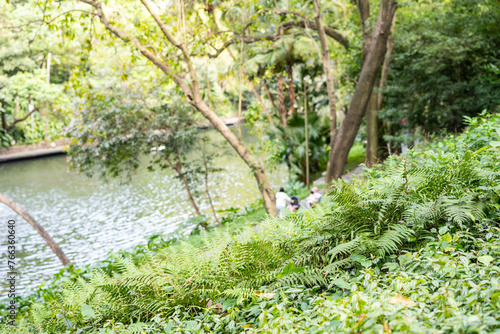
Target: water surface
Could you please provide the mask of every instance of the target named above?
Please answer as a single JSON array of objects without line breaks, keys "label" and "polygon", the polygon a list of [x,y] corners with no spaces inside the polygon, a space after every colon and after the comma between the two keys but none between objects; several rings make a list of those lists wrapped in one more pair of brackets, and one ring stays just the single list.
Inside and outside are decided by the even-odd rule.
[{"label": "water surface", "polygon": [[[194,215],[194,211],[189,205],[184,187],[170,170],[149,172],[142,167],[128,184],[111,179],[110,183],[96,177],[90,178],[69,170],[64,155],[0,164],[0,192],[19,204],[43,226],[60,246],[70,260],[78,266],[94,263],[105,258],[108,252],[126,249],[145,242],[146,237],[158,233],[168,234],[176,230],[178,226]],[[32,226],[0,202],[0,222],[4,232],[0,233],[2,282],[7,272],[7,220],[15,219],[17,227],[17,265],[20,270],[20,281],[17,288],[24,294],[45,281],[62,267],[59,260]],[[227,155],[215,162],[226,170],[210,177],[210,186],[213,193],[216,209],[245,206],[260,198],[256,182],[241,159],[235,155]],[[276,188],[286,181],[287,174],[283,167],[269,175],[271,184]],[[200,203],[202,211],[209,214],[207,203]],[[5,297],[6,284],[2,284],[1,296]]]}]

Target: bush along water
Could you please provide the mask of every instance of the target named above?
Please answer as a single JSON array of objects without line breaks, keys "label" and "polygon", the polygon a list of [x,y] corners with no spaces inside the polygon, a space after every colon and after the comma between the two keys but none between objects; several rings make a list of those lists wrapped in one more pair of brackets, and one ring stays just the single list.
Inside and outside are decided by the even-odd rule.
[{"label": "bush along water", "polygon": [[[242,332],[303,333],[325,332],[370,333],[410,332],[417,333],[486,333],[500,330],[499,312],[500,302],[499,266],[500,252],[500,163],[500,116],[484,114],[482,118],[469,119],[469,129],[459,136],[453,136],[410,152],[404,156],[392,156],[384,163],[350,183],[339,182],[316,208],[284,219],[268,218],[256,228],[247,225],[236,231],[218,229],[200,235],[197,243],[181,241],[159,250],[140,263],[126,256],[117,257],[113,271],[95,270],[90,274],[61,284],[59,293],[31,306],[29,316],[18,323],[16,330],[21,333],[172,333],[238,333]],[[6,334],[13,329],[2,327]]]}]

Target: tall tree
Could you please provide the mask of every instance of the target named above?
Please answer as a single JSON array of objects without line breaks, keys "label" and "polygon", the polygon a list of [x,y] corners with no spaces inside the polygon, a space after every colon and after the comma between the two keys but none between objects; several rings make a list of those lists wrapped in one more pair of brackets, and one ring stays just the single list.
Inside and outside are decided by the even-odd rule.
[{"label": "tall tree", "polygon": [[394,0],[381,0],[377,21],[370,41],[370,45],[366,52],[366,56],[362,68],[354,93],[343,123],[337,133],[334,144],[331,149],[329,159],[329,168],[327,172],[326,179],[327,184],[341,176],[344,169],[349,151],[353,144],[360,126],[377,79],[378,74],[386,53],[387,47],[387,42],[395,13],[397,8],[397,2]]},{"label": "tall tree", "polygon": [[[171,25],[166,25],[169,13],[164,10],[162,14],[149,0],[141,0],[142,4],[149,15],[149,20],[139,18],[141,13],[139,8],[133,8],[124,4],[118,7],[119,3],[114,3],[112,7],[107,7],[103,1],[81,0],[77,2],[89,5],[92,9],[86,11],[92,16],[97,17],[108,32],[126,44],[137,50],[150,61],[170,79],[171,79],[182,93],[186,100],[200,112],[228,142],[249,167],[255,178],[263,200],[263,204],[266,210],[270,214],[276,215],[275,196],[262,165],[258,160],[210,107],[204,100],[194,61],[199,54],[200,38],[205,38],[206,34],[199,34],[186,28],[185,24],[190,24],[191,20],[185,18],[190,15],[195,22],[193,30],[208,28],[201,22],[196,8],[190,7],[184,8],[184,3],[181,3],[178,9],[184,19],[178,22],[182,29],[177,30]],[[123,15],[129,9],[130,17],[137,17],[135,21],[126,19],[127,15]],[[150,25],[150,19],[156,24],[156,28]],[[208,48],[209,40],[202,43]],[[157,35],[158,28],[163,37]],[[168,49],[169,52],[162,51],[158,49]],[[193,39],[193,44],[188,43]],[[166,58],[161,57],[166,54]]]},{"label": "tall tree", "polygon": [[[328,45],[326,37],[325,29],[321,19],[321,9],[320,5],[319,0],[313,0],[315,22],[317,27],[320,40],[322,53],[321,56],[324,74],[325,74],[326,78],[329,106],[330,114],[330,147],[333,148],[335,140],[337,127],[336,110],[336,101],[334,83],[332,72],[330,66],[330,58]],[[331,164],[326,168],[331,169]]]}]

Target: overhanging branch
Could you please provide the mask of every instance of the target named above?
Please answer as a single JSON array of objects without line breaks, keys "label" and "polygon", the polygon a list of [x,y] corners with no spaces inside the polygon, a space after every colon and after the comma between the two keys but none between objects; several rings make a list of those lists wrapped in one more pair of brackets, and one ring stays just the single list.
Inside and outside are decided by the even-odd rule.
[{"label": "overhanging branch", "polygon": [[107,18],[104,14],[101,3],[96,1],[88,0],[78,0],[84,3],[88,4],[92,6],[97,10],[96,14],[99,18],[102,23],[108,31],[123,41],[129,43],[138,48],[140,52],[161,70],[166,74],[172,77],[173,79],[179,86],[184,92],[188,100],[192,100],[194,97],[192,92],[188,84],[179,76],[174,73],[170,67],[159,59],[155,54],[150,51],[136,39],[130,39],[127,35],[113,27]]},{"label": "overhanging branch", "polygon": [[[324,30],[326,35],[334,39],[342,45],[347,49],[349,49],[349,41],[346,37],[336,30],[328,26],[324,26]],[[302,28],[306,28],[306,22],[308,28],[318,31],[318,27],[315,21],[305,20],[301,20],[299,21],[289,21],[282,24],[281,26],[286,29],[286,28],[297,27]]]},{"label": "overhanging branch", "polygon": [[256,36],[240,37],[236,37],[228,41],[226,41],[222,47],[218,49],[214,47],[216,52],[213,54],[207,54],[209,58],[214,58],[218,57],[221,53],[231,45],[237,43],[241,42],[246,44],[250,44],[255,43],[259,41],[269,41],[274,42],[278,40],[283,34],[283,30],[280,26],[277,33],[275,34]]}]

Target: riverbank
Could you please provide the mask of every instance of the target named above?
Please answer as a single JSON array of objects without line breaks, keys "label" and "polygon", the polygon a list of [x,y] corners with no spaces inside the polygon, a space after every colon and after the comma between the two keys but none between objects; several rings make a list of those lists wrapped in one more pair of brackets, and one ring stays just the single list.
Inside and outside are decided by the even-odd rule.
[{"label": "riverbank", "polygon": [[[0,163],[41,157],[62,154],[66,154],[66,148],[72,140],[68,138],[64,138],[51,142],[41,142],[36,144],[26,145],[17,145],[2,149],[0,149]],[[238,126],[238,117],[233,115],[228,117],[221,117],[221,118],[227,126]],[[206,129],[211,127],[211,125],[208,121],[204,120],[199,123],[199,129]],[[239,119],[242,123],[244,120],[244,116]]]},{"label": "riverbank", "polygon": [[70,139],[64,138],[59,140],[51,142],[41,142],[36,144],[28,145],[18,145],[12,146],[8,148],[0,149],[0,163],[4,162],[15,161],[24,159],[28,159],[46,156],[56,155],[61,154],[65,154],[65,149],[70,143]]}]

